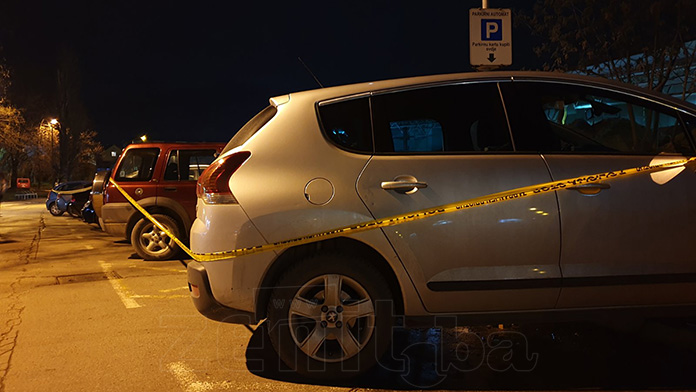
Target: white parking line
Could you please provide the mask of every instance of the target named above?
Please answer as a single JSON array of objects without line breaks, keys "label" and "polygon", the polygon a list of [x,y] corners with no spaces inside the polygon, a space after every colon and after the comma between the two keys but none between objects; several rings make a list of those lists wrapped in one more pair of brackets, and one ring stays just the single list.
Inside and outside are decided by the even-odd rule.
[{"label": "white parking line", "polygon": [[190,295],[186,294],[187,295],[181,294],[183,295],[151,295],[145,294],[143,295],[133,294],[129,296],[132,298],[144,298],[161,299],[165,299],[186,298],[190,298]]},{"label": "white parking line", "polygon": [[130,292],[121,281],[122,280],[116,278],[110,273],[114,271],[111,268],[111,264],[103,261],[99,260],[99,264],[100,264],[108,279],[116,293],[119,297],[126,308],[128,309],[141,307],[141,305],[133,299],[133,296]]},{"label": "white parking line", "polygon": [[234,385],[228,381],[212,382],[198,380],[194,372],[185,364],[181,362],[168,363],[168,369],[174,376],[182,389],[186,392],[198,392],[211,391],[225,389],[231,389]]},{"label": "white parking line", "polygon": [[170,292],[182,290],[188,290],[188,286],[181,286],[183,287],[179,287],[171,289],[162,289],[158,291],[160,292]]}]

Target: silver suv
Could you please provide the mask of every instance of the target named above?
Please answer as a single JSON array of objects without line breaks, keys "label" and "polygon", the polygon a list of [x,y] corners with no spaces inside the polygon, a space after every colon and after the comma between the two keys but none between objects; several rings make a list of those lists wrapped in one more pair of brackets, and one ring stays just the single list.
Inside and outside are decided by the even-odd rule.
[{"label": "silver suv", "polygon": [[[200,312],[209,318],[230,323],[255,323],[267,317],[270,340],[283,361],[301,374],[327,378],[355,375],[375,364],[388,347],[394,315],[419,316],[454,314],[467,317],[486,316],[502,320],[507,316],[533,313],[554,317],[576,311],[604,309],[690,309],[696,302],[696,202],[696,178],[692,164],[669,170],[614,179],[611,175],[529,197],[508,198],[501,202],[343,236],[218,261],[189,263],[188,275],[193,301]],[[276,97],[233,137],[221,155],[199,178],[197,216],[191,231],[191,247],[195,253],[221,252],[273,243],[522,187],[675,160],[694,155],[696,107],[645,90],[600,79],[553,73],[496,72],[410,78],[321,89]]]}]

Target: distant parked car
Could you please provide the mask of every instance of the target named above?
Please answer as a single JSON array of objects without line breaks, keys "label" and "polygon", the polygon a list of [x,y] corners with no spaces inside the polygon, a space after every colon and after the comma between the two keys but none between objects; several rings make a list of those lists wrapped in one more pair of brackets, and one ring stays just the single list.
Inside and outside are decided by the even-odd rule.
[{"label": "distant parked car", "polygon": [[[72,198],[68,201],[65,210],[73,217],[81,217],[81,211],[83,207],[89,200],[91,188],[88,188],[76,193],[72,194]],[[61,197],[58,201],[60,204]]]},{"label": "distant parked car", "polygon": [[75,191],[84,190],[87,188],[91,189],[91,183],[84,181],[72,181],[59,184],[52,189],[47,196],[46,207],[51,214],[55,216],[59,216],[66,212],[68,203],[72,199],[73,193],[80,193]]},{"label": "distant parked car", "polygon": [[[163,224],[170,232],[187,242],[190,227],[195,217],[196,198],[196,182],[201,174],[219,154],[226,143],[139,143],[127,146],[119,158],[111,175],[122,188],[144,208]],[[107,184],[103,197],[100,220],[106,232],[130,240],[136,252],[145,260],[165,260],[173,258],[179,250],[173,240],[135,209],[112,184]]]},{"label": "distant parked car", "polygon": [[92,205],[92,200],[88,200],[84,205],[81,210],[80,213],[83,220],[87,223],[97,223],[98,225],[98,219],[95,211]]},{"label": "distant parked car", "polygon": [[28,189],[31,187],[31,183],[29,178],[17,178],[16,181],[16,187],[19,189]]},{"label": "distant parked car", "polygon": [[[94,214],[95,223],[99,224],[99,226],[104,230],[104,225],[101,216],[101,210],[104,203],[104,194],[111,172],[111,168],[104,170],[96,171],[92,184],[92,189],[89,197],[90,207]],[[84,212],[82,217],[87,221]],[[90,212],[86,213],[90,215]]]}]

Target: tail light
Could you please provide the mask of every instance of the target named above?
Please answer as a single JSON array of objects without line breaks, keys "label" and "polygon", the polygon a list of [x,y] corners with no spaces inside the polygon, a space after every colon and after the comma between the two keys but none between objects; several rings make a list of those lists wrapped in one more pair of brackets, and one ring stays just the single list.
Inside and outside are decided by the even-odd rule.
[{"label": "tail light", "polygon": [[234,172],[250,157],[251,153],[247,151],[241,151],[222,158],[213,162],[209,167],[205,169],[199,178],[197,184],[197,196],[203,199],[206,204],[237,204],[237,201],[232,192],[229,186],[229,180]]},{"label": "tail light", "polygon": [[71,200],[72,203],[75,203],[76,202],[76,198],[74,197],[72,197]]}]

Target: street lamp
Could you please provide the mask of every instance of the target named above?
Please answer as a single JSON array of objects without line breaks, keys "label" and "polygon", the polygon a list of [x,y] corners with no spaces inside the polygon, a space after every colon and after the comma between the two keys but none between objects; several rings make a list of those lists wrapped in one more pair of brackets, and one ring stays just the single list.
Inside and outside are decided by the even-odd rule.
[{"label": "street lamp", "polygon": [[54,155],[56,139],[55,133],[59,130],[60,124],[57,118],[43,118],[39,125],[39,129],[42,138],[46,136],[46,142],[48,142],[48,138],[50,133],[50,152],[45,152],[49,154],[49,161],[52,169],[54,169]]},{"label": "street lamp", "polygon": [[147,134],[146,136],[145,134],[140,137],[140,138],[142,142],[146,142],[147,140]]}]

